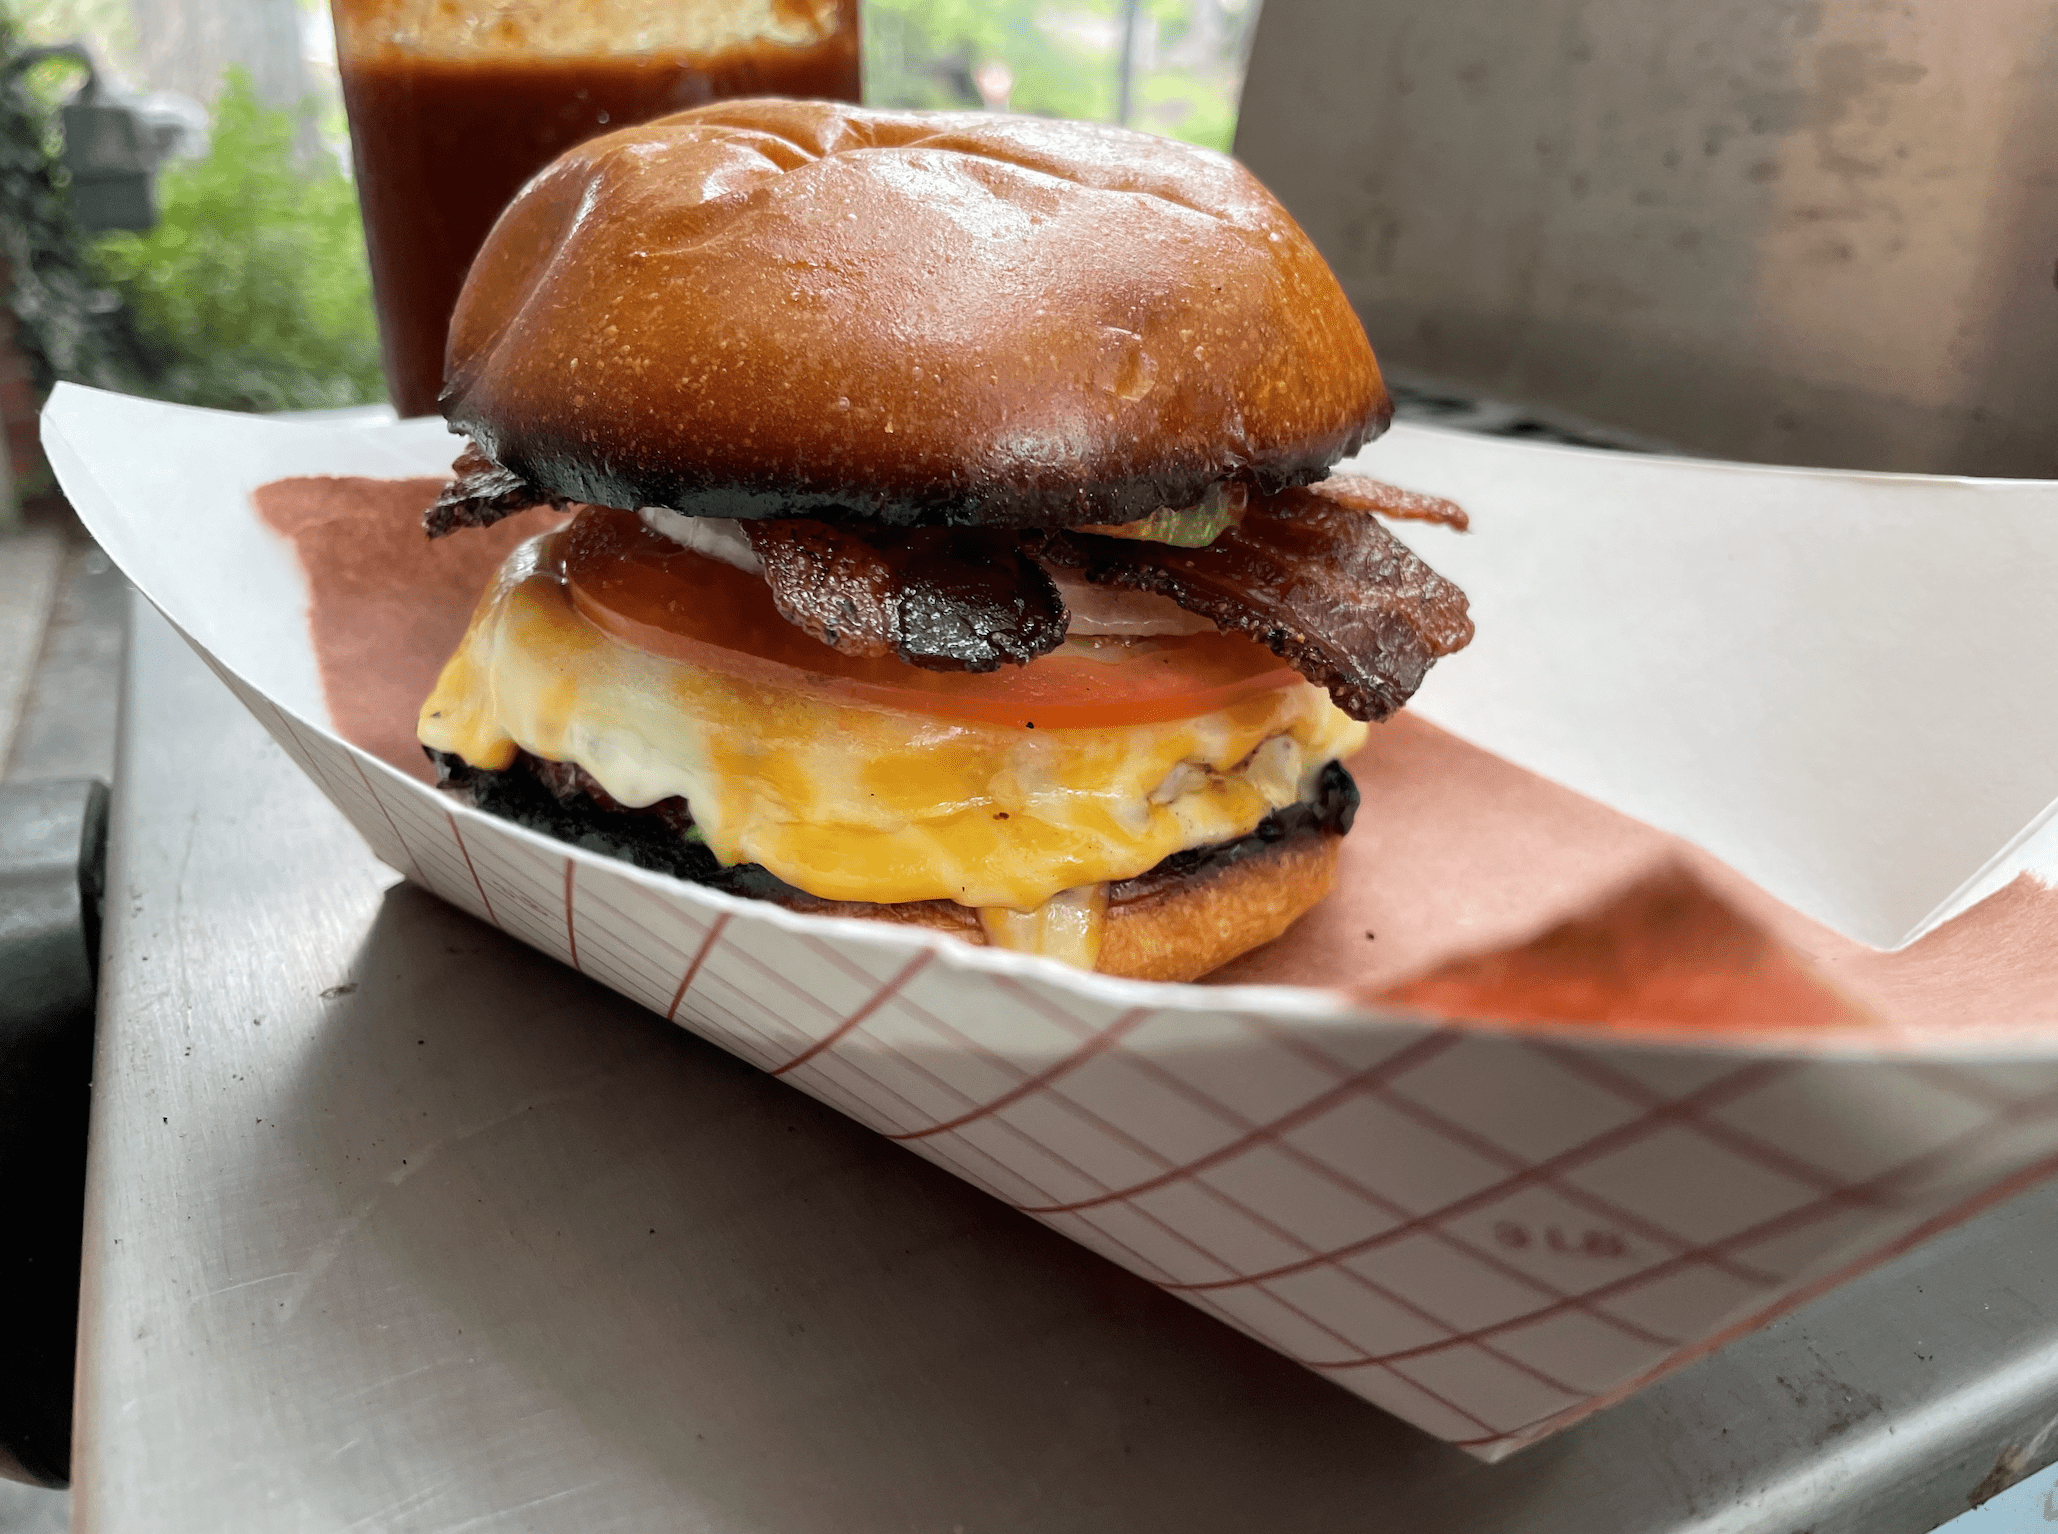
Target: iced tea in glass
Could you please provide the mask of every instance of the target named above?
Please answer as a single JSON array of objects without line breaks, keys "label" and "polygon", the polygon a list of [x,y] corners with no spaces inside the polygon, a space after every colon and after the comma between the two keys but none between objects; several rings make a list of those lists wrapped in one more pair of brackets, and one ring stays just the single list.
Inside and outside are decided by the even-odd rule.
[{"label": "iced tea in glass", "polygon": [[529,178],[566,149],[604,132],[718,99],[765,95],[859,100],[859,0],[332,0],[339,64],[379,320],[385,373],[394,405],[404,417],[433,413],[441,383],[448,323],[467,268],[496,217]]}]

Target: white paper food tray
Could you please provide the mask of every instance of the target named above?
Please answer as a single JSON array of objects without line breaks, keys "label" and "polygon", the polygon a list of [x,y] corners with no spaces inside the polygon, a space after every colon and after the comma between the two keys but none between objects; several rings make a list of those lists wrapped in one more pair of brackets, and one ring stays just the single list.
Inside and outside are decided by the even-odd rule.
[{"label": "white paper food tray", "polygon": [[[248,499],[258,485],[297,474],[441,474],[454,446],[438,422],[369,427],[266,422],[61,387],[44,413],[44,446],[87,527],[391,866],[413,881],[755,1063],[1422,1429],[1491,1460],[1544,1437],[1733,1336],[2058,1170],[2058,1028],[1980,1028],[1981,985],[1967,987],[1965,1030],[1896,1026],[1713,1028],[1706,1036],[1421,1019],[1337,990],[1296,986],[1170,986],[1118,981],[874,923],[815,919],[693,887],[554,842],[455,803],[333,734],[303,615],[306,588],[290,547],[259,524]],[[1404,528],[1407,539],[1473,595],[1479,642],[1435,671],[1415,710],[1482,747],[1698,844],[1808,916],[1883,948],[1911,939],[2052,856],[2038,835],[2058,782],[2058,487],[1761,469],[1615,456],[1398,427],[1360,466],[1468,505],[1473,535]],[[2058,935],[2042,908],[2022,931]]]}]

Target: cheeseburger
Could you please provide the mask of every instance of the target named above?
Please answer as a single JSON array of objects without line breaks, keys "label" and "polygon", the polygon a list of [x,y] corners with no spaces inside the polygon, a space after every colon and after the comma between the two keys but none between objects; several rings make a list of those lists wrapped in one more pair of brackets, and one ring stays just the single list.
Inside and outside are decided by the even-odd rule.
[{"label": "cheeseburger", "polygon": [[502,215],[472,267],[451,327],[442,408],[468,442],[426,524],[438,536],[544,504],[573,514],[505,562],[421,712],[418,732],[448,790],[531,828],[717,889],[806,911],[907,923],[1128,977],[1189,980],[1278,935],[1327,890],[1359,796],[1341,761],[1472,633],[1464,597],[1389,533],[1376,514],[1459,521],[1456,507],[1329,470],[1385,428],[1392,409],[1361,325],[1304,233],[1245,169],[1217,154],[1111,127],[1003,116],[869,111],[825,102],[745,101],[692,110],[586,143],[538,175]]}]

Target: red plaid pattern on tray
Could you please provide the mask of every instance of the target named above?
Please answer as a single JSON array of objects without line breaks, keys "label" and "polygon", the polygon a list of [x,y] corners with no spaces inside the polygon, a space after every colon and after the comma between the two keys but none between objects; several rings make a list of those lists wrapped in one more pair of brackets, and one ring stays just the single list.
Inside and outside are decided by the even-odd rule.
[{"label": "red plaid pattern on tray", "polygon": [[2058,1169],[2058,1062],[1666,1047],[1598,1035],[1589,1043],[1382,1017],[1313,992],[1264,1009],[1227,1004],[1255,993],[1103,983],[868,923],[809,923],[581,854],[468,810],[290,716],[217,665],[215,669],[388,864],[453,903],[754,1063],[1423,1430],[1492,1460],[1547,1435]]}]

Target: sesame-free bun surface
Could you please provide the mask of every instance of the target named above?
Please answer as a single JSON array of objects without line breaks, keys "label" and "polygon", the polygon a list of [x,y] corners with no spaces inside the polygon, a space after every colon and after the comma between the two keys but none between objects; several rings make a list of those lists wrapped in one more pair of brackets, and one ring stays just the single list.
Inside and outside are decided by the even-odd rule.
[{"label": "sesame-free bun surface", "polygon": [[574,500],[616,506],[665,505],[703,514],[1032,525],[1122,521],[1195,500],[1232,474],[1268,489],[1312,479],[1381,430],[1391,410],[1364,332],[1326,265],[1294,221],[1246,170],[1222,155],[1114,127],[980,113],[880,112],[831,103],[762,100],[706,106],[587,142],[542,172],[503,214],[474,263],[452,322],[443,404],[451,423],[530,483]]}]

